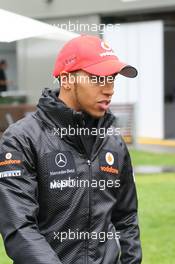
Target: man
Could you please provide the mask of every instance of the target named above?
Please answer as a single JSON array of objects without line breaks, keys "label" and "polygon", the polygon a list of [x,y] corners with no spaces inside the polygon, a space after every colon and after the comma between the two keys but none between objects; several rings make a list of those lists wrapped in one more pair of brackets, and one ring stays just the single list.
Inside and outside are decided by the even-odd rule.
[{"label": "man", "polygon": [[0,92],[7,91],[8,82],[6,76],[5,71],[7,67],[7,62],[5,60],[1,60],[0,63]]},{"label": "man", "polygon": [[13,260],[15,264],[115,264],[141,264],[141,250],[137,211],[137,197],[130,157],[126,145],[119,135],[115,122],[115,118],[108,108],[114,91],[114,78],[118,73],[128,77],[134,77],[138,74],[135,68],[119,61],[119,60],[109,46],[97,37],[85,35],[69,41],[60,52],[57,58],[53,74],[60,81],[60,89],[53,91],[45,88],[37,106],[37,111],[12,125],[5,131],[0,144],[0,231],[3,237],[7,253]]}]

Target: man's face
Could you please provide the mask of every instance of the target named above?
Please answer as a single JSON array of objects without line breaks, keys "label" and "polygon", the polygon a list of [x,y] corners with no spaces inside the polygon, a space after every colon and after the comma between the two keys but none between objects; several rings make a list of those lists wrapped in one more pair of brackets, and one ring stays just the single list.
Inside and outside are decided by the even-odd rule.
[{"label": "man's face", "polygon": [[72,88],[72,100],[74,100],[74,108],[78,111],[84,111],[88,113],[92,116],[96,118],[99,118],[103,116],[109,107],[110,102],[113,94],[114,92],[114,83],[115,75],[111,76],[97,76],[91,75],[83,71],[77,71],[76,73],[72,74],[71,75],[70,81]]}]

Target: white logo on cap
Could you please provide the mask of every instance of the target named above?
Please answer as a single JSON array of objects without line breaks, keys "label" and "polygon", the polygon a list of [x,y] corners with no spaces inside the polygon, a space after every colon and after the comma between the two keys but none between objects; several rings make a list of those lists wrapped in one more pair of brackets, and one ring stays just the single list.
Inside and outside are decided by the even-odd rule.
[{"label": "white logo on cap", "polygon": [[111,50],[111,48],[108,43],[107,43],[103,41],[101,43],[101,47],[106,50],[109,51]]},{"label": "white logo on cap", "polygon": [[101,58],[102,57],[107,56],[116,56],[114,52],[113,51],[109,51],[109,52],[100,53]]}]

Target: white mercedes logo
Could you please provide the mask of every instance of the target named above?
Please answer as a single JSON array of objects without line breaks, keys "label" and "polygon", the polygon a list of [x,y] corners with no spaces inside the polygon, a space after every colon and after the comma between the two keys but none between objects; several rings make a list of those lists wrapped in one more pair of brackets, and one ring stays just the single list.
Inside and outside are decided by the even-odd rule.
[{"label": "white mercedes logo", "polygon": [[67,163],[67,159],[65,155],[62,153],[58,153],[55,158],[55,162],[58,167],[65,167]]}]

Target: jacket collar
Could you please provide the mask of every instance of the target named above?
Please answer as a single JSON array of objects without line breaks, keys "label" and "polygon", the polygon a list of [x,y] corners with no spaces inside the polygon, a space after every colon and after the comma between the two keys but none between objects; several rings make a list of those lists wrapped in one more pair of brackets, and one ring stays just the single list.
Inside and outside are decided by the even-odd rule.
[{"label": "jacket collar", "polygon": [[[95,123],[95,119],[88,114],[84,112],[78,112],[71,108],[66,105],[63,101],[59,99],[59,89],[54,90],[48,89],[50,88],[45,88],[42,93],[42,95],[37,105],[37,108],[40,113],[40,116],[42,116],[43,121],[47,122],[50,126],[62,127],[66,127],[67,128],[68,126],[75,127],[79,126],[82,127],[86,125],[86,121],[91,121],[91,123]],[[114,119],[114,115],[112,114],[110,110],[108,110],[104,116],[99,119],[98,120],[98,126],[109,127]]]},{"label": "jacket collar", "polygon": [[[114,115],[113,115],[109,109],[104,116],[98,119],[98,122],[95,122],[94,118],[86,113],[82,112],[78,112],[73,109],[69,108],[63,101],[58,98],[59,94],[59,89],[54,90],[48,89],[50,88],[45,88],[42,93],[42,95],[37,105],[37,110],[36,115],[48,126],[52,129],[65,128],[72,127],[77,128],[77,124],[80,127],[86,127],[86,120],[91,125],[95,123],[97,127],[97,130],[102,127],[106,129],[111,126],[116,119]],[[78,151],[83,153],[82,148],[82,142],[84,146],[86,145],[82,141],[82,137],[75,135],[76,136],[66,135],[63,139],[69,144],[73,145]],[[95,144],[93,148],[98,148],[102,143],[103,139],[98,136],[97,137]]]}]

